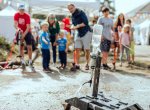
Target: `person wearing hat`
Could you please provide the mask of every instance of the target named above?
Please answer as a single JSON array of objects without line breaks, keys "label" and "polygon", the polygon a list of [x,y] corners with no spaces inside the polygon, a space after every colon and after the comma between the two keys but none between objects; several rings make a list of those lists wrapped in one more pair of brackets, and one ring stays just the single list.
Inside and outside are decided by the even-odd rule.
[{"label": "person wearing hat", "polygon": [[[21,42],[23,43],[25,40],[27,47],[27,48],[29,59],[29,66],[33,67],[32,66],[32,40],[33,42],[32,38],[33,38],[31,33],[30,22],[31,21],[30,18],[29,13],[28,15],[25,11],[25,5],[23,4],[19,4],[18,8],[18,12],[16,14],[15,12],[14,19],[14,25],[17,31],[20,30],[22,33],[22,37]],[[22,65],[25,70],[24,52],[24,46],[22,45],[20,49],[21,53],[21,58],[22,56],[21,61]]]},{"label": "person wearing hat", "polygon": [[101,43],[100,48],[102,52],[102,64],[103,68],[107,70],[107,69],[111,69],[107,64],[108,55],[111,45],[111,43],[113,39],[112,35],[113,27],[113,19],[109,17],[109,9],[107,7],[103,7],[102,9],[103,17],[99,18],[98,20],[98,24],[102,25],[103,27],[102,35],[101,39]]}]

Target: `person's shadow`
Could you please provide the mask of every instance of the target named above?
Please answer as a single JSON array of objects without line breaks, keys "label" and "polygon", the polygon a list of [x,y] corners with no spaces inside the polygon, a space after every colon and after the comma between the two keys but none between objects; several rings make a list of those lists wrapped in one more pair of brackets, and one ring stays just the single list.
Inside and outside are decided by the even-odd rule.
[{"label": "person's shadow", "polygon": [[29,71],[25,70],[27,71],[22,71],[22,76],[23,78],[32,79],[34,81],[40,81],[40,78],[43,78],[42,74],[38,71],[33,71],[35,72],[31,71]]},{"label": "person's shadow", "polygon": [[46,74],[53,79],[59,81],[65,81],[66,78],[73,78],[73,79],[78,75],[79,71],[75,71],[75,72],[70,71],[70,69],[68,68],[62,70],[55,67],[54,67],[50,69],[52,69],[52,71],[51,72],[47,72]]}]

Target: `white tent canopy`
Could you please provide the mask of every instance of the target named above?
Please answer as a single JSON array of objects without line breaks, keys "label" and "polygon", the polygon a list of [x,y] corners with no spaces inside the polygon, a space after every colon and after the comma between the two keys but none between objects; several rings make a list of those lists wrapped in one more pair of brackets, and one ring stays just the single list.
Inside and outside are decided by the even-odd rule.
[{"label": "white tent canopy", "polygon": [[0,16],[11,16],[15,14],[16,13],[16,9],[15,11],[11,6],[7,6],[4,10],[0,11]]},{"label": "white tent canopy", "polygon": [[7,40],[12,41],[15,35],[15,30],[14,26],[13,17],[16,12],[16,10],[14,10],[11,6],[7,6],[6,8],[1,11],[0,12],[0,36],[4,36]]},{"label": "white tent canopy", "polygon": [[142,45],[146,45],[149,44],[150,34],[150,20],[148,19],[142,22],[142,23],[138,25],[139,31],[140,42]]},{"label": "white tent canopy", "polygon": [[100,9],[99,8],[99,4],[100,5],[98,1],[94,0],[81,0],[83,1],[79,0],[43,0],[45,1],[41,0],[30,0],[29,3],[32,8],[32,13],[42,13],[46,14],[52,12],[58,14],[69,14],[68,10],[67,9],[67,4],[71,3],[75,4],[75,6],[85,10],[89,12],[96,10]]}]

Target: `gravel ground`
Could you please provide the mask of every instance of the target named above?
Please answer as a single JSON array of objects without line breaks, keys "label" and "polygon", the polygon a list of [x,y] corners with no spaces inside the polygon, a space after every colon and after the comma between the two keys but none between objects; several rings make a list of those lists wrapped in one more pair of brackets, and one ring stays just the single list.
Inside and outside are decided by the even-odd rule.
[{"label": "gravel ground", "polygon": [[[56,70],[55,71],[54,73],[46,73],[42,72],[42,68],[38,67],[36,67],[37,73],[26,73],[22,74],[21,69],[13,70],[6,70],[1,72],[0,75],[0,110],[63,110],[62,104],[64,100],[75,96],[80,96],[84,95],[91,94],[91,89],[89,85],[85,85],[82,90],[78,94],[77,92],[79,89],[81,84],[90,79],[90,73],[86,73],[85,71],[78,71],[75,73],[71,73],[69,70],[57,72],[57,68],[52,68]],[[131,104],[135,103],[139,103],[145,110],[149,110],[150,100],[149,101],[150,95],[149,97],[150,88],[149,83],[150,85],[150,74],[148,74],[148,71],[134,69],[136,70],[129,69],[126,71],[124,71],[128,69],[122,69],[122,71],[112,72],[102,70],[101,73],[102,73],[100,83],[99,91],[103,91],[105,95],[109,95],[107,96],[113,95],[113,96]]]},{"label": "gravel ground", "polygon": [[[82,67],[80,71],[75,72],[71,72],[67,69],[63,71],[60,71],[56,68],[51,65],[54,72],[48,73],[43,73],[41,66],[41,57],[39,57],[35,65],[36,73],[31,73],[25,72],[23,73],[21,69],[11,70],[5,70],[0,73],[0,110],[63,110],[62,102],[63,103],[65,99],[71,98],[76,96],[91,95],[91,89],[88,84],[84,86],[80,92],[77,92],[83,83],[89,80],[91,76],[90,71],[84,71],[84,64],[81,65]],[[123,67],[119,67],[119,63],[117,66],[118,71],[114,72],[107,71],[101,70],[101,77],[99,91],[103,91],[105,95],[111,95],[115,97],[120,99],[125,102],[129,102],[131,104],[138,103],[146,110],[150,110],[149,106],[150,104],[150,95],[149,97],[150,89],[150,74],[149,70],[146,70],[134,67],[130,68],[126,68],[124,63]],[[71,54],[69,59],[68,57],[68,62],[73,62]],[[81,58],[81,62],[85,62],[84,58]]]}]

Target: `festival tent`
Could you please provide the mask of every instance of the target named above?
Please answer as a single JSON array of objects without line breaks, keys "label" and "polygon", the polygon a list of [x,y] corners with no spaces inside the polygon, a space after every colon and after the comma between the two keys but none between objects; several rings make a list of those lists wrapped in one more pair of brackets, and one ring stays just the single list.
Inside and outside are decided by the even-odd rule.
[{"label": "festival tent", "polygon": [[140,40],[142,45],[146,45],[150,44],[150,20],[148,19],[146,20],[140,24],[138,25],[140,30]]},{"label": "festival tent", "polygon": [[[13,18],[14,20],[14,15],[17,11],[10,6],[7,6],[6,8],[1,11],[0,12],[0,38],[1,36],[6,38],[7,40],[11,42],[14,38],[15,37],[15,33],[16,31],[14,27],[14,22]],[[31,19],[31,24],[32,26],[30,27],[38,27],[39,28],[40,27],[38,21],[34,20],[36,19]]]},{"label": "festival tent", "polygon": [[149,12],[150,8],[150,2],[145,2],[147,3],[143,4],[131,11],[126,14],[128,17],[133,17],[137,15],[137,14],[141,14],[146,13],[150,14],[150,10]]},{"label": "festival tent", "polygon": [[0,12],[0,36],[1,36],[5,37],[8,41],[12,41],[15,35],[15,31],[13,17],[16,12],[17,11],[10,6],[7,6],[6,8],[1,11]]},{"label": "festival tent", "polygon": [[35,13],[40,13],[47,14],[52,12],[58,14],[63,14],[65,15],[70,14],[67,8],[67,4],[70,3],[72,3],[76,5],[76,7],[80,8],[87,12],[88,13],[93,12],[95,10],[99,10],[100,3],[98,1],[94,0],[81,0],[83,1],[79,0],[43,0],[45,1],[41,0],[30,0],[29,3],[30,6],[32,6],[32,11],[33,15]]}]

